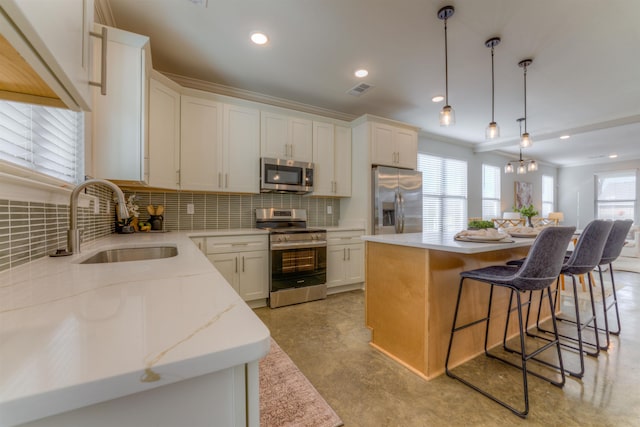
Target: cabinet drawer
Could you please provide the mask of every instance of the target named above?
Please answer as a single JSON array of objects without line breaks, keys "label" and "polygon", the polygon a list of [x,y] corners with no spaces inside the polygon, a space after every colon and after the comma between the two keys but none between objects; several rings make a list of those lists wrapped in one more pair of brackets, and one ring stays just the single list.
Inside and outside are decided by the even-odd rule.
[{"label": "cabinet drawer", "polygon": [[334,245],[340,245],[356,243],[364,243],[360,237],[364,234],[364,230],[353,230],[349,231],[332,231],[327,233],[327,243],[329,246]]},{"label": "cabinet drawer", "polygon": [[249,235],[247,236],[234,236],[212,237],[206,237],[206,253],[210,254],[230,252],[238,252],[262,250],[268,250],[268,236]]}]

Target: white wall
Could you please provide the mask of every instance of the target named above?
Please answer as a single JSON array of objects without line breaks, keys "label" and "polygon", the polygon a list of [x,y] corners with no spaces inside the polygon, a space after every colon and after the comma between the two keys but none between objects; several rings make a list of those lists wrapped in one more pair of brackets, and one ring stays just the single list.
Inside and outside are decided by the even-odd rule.
[{"label": "white wall", "polygon": [[[584,228],[595,216],[595,188],[594,175],[600,172],[631,170],[638,170],[640,167],[640,160],[632,160],[593,165],[560,168],[558,174],[558,183],[561,190],[558,200],[558,210],[564,213],[564,224],[576,225],[577,228]],[[636,200],[640,200],[640,186],[636,184]],[[638,224],[639,216],[637,206],[634,221]]]},{"label": "white wall", "polygon": [[[500,167],[504,172],[504,165],[511,159],[499,154],[488,152],[475,154],[470,147],[428,139],[421,135],[419,139],[418,152],[468,161],[468,217],[482,217],[482,163]],[[509,174],[501,174],[501,211],[511,211],[514,204],[514,186],[516,181],[533,183],[533,197],[534,205],[540,212],[542,205],[542,175],[552,175],[556,184],[555,199],[555,210],[558,210],[558,175],[557,168],[539,163],[539,169],[535,172],[529,172],[525,175]]]}]

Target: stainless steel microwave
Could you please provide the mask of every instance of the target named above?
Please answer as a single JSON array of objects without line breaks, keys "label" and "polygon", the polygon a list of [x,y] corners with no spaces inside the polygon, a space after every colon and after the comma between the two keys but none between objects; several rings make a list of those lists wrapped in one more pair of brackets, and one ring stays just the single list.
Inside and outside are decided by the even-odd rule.
[{"label": "stainless steel microwave", "polygon": [[261,192],[293,192],[299,194],[310,193],[313,189],[313,163],[301,162],[292,160],[268,158],[261,158]]}]

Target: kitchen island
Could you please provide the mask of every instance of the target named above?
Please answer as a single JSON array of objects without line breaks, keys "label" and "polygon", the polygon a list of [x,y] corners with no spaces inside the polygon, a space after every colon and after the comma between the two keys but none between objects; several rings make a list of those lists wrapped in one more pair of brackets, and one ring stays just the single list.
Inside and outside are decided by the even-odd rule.
[{"label": "kitchen island", "polygon": [[[82,247],[82,253],[66,257],[40,259],[0,274],[0,427],[26,424],[30,426],[165,426],[188,425],[259,426],[258,387],[258,361],[267,354],[270,344],[269,331],[190,239],[199,233],[171,232],[112,235]],[[177,256],[154,260],[96,264],[80,264],[96,252],[117,247],[143,247],[168,246],[177,248]]]},{"label": "kitchen island", "polygon": [[[443,374],[461,272],[501,263],[526,256],[534,238],[514,238],[508,243],[459,242],[454,240],[454,233],[426,233],[417,233],[362,236],[366,243],[366,326],[372,330],[371,345],[427,380]],[[453,366],[460,364],[483,352],[485,324],[479,324],[474,327],[463,330],[457,334],[451,362]],[[485,317],[490,285],[483,285],[465,287],[462,298],[459,319],[460,323]],[[501,342],[504,329],[509,293],[505,288],[495,288],[489,344],[493,346]],[[512,321],[510,333],[515,334],[517,324]]]}]

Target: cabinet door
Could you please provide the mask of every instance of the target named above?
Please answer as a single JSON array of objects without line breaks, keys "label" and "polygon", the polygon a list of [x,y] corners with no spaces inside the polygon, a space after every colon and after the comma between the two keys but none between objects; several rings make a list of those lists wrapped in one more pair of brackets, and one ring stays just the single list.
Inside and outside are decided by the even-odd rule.
[{"label": "cabinet door", "polygon": [[181,144],[180,159],[181,189],[185,190],[218,191],[223,189],[223,175],[220,167],[222,154],[221,144],[222,140],[222,121],[223,105],[217,102],[190,96],[181,96]]},{"label": "cabinet door", "polygon": [[364,243],[354,244],[346,246],[347,254],[347,261],[345,271],[345,284],[364,282]]},{"label": "cabinet door", "polygon": [[207,257],[210,261],[233,288],[236,292],[240,294],[239,285],[239,261],[236,253],[221,253],[219,254],[207,255]]},{"label": "cabinet door", "polygon": [[232,105],[224,104],[224,133],[223,156],[224,182],[224,191],[248,193],[259,193],[260,144],[260,115],[258,110]]},{"label": "cabinet door", "polygon": [[244,252],[238,253],[239,273],[239,294],[245,301],[249,301],[268,297],[268,278],[269,272],[268,259],[268,255],[266,251],[256,251],[252,252]]},{"label": "cabinet door", "polygon": [[385,124],[375,123],[371,123],[371,160],[372,164],[395,166],[395,156],[394,131],[393,127]]},{"label": "cabinet door", "polygon": [[334,195],[335,191],[334,170],[334,146],[335,142],[334,135],[334,125],[329,123],[313,122],[313,152],[314,174],[314,189],[313,194],[319,196],[329,196]]},{"label": "cabinet door", "polygon": [[397,166],[415,170],[417,167],[417,133],[412,130],[399,128],[394,131],[394,140],[396,148],[396,162]]},{"label": "cabinet door", "polygon": [[179,184],[178,172],[180,167],[180,94],[155,80],[151,79],[149,95],[149,185],[154,187],[172,189],[177,189]]},{"label": "cabinet door", "polygon": [[[147,81],[146,76],[145,49],[148,48],[148,38],[113,28],[109,29],[107,72],[109,79],[107,96],[101,95],[98,88],[94,88],[93,113],[93,173],[96,178],[140,182],[146,182],[145,158],[147,157],[146,114]],[[100,51],[100,40],[94,42],[94,50]],[[97,68],[100,69],[100,61],[97,57]],[[144,48],[139,45],[144,44]]]},{"label": "cabinet door", "polygon": [[70,109],[90,111],[92,103],[92,95],[89,84],[91,65],[91,43],[89,33],[92,29],[93,21],[94,4],[93,0],[24,1],[17,0],[3,1],[2,9],[21,30],[23,34],[46,63],[76,105],[68,105]]},{"label": "cabinet door", "polygon": [[331,245],[327,247],[327,261],[326,282],[328,288],[345,284],[346,254],[346,245]]},{"label": "cabinet door", "polygon": [[289,126],[287,117],[268,112],[261,112],[261,157],[278,158],[289,158]]},{"label": "cabinet door", "polygon": [[312,121],[305,119],[291,117],[289,120],[289,133],[290,157],[294,160],[306,162],[311,162],[313,157],[313,142]]},{"label": "cabinet door", "polygon": [[351,197],[352,166],[351,160],[352,158],[352,148],[351,127],[335,126],[334,163],[334,195],[344,197]]}]

